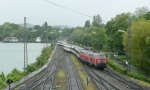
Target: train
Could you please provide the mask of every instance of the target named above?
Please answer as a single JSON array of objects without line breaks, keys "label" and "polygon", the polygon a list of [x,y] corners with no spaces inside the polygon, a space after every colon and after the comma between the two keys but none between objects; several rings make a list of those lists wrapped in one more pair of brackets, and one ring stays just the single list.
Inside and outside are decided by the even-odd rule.
[{"label": "train", "polygon": [[105,54],[102,52],[97,53],[91,50],[85,49],[81,47],[74,45],[68,44],[64,42],[58,42],[57,44],[61,46],[63,46],[63,48],[64,50],[72,53],[76,56],[83,62],[86,64],[87,64],[96,68],[100,69],[104,70],[103,69],[107,68],[107,64],[108,60]]}]

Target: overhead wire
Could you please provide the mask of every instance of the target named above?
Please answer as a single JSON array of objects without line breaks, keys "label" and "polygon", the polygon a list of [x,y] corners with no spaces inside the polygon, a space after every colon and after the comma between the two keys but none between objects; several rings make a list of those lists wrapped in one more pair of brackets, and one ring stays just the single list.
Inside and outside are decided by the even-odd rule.
[{"label": "overhead wire", "polygon": [[67,7],[53,2],[48,0],[42,0],[44,1],[57,6],[68,10],[73,12],[76,13],[83,15],[88,17],[93,18],[92,16],[86,14],[81,12]]}]

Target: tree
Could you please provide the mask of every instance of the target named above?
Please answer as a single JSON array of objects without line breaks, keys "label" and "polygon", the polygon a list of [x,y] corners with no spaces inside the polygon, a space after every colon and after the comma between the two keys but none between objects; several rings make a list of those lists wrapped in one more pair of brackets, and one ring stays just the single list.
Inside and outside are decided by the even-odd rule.
[{"label": "tree", "polygon": [[149,12],[149,9],[146,7],[139,7],[141,8],[136,8],[135,14],[137,17],[141,17],[148,12]]},{"label": "tree", "polygon": [[34,65],[36,64],[30,64],[32,65],[28,65],[26,68],[28,74],[36,70],[38,68]]},{"label": "tree", "polygon": [[94,16],[93,19],[92,25],[96,27],[98,27],[102,26],[102,20],[100,16],[101,15],[96,15],[98,16]]},{"label": "tree", "polygon": [[108,39],[107,35],[106,34],[106,30],[103,28],[93,27],[90,29],[90,33],[92,46],[95,50],[99,50],[99,51],[103,49],[105,48],[103,47],[106,47]]},{"label": "tree", "polygon": [[110,51],[117,52],[123,54],[124,52],[122,42],[122,33],[118,32],[118,30],[125,30],[126,31],[128,27],[128,22],[127,22],[129,17],[132,15],[129,13],[123,13],[116,16],[116,17],[111,19],[111,20],[107,22],[106,27],[105,27],[107,31],[106,32],[109,37],[109,40],[110,38],[108,45],[109,43],[108,47],[109,46]]},{"label": "tree", "polygon": [[87,20],[85,23],[84,27],[89,28],[90,28],[90,20]]},{"label": "tree", "polygon": [[[130,41],[131,45],[130,43],[131,47],[131,51],[130,49],[131,52],[130,57],[131,55],[131,60],[132,64],[133,64],[139,69],[144,71],[149,74],[150,74],[150,58],[149,60],[150,56],[150,47],[148,43],[147,42],[148,39],[150,35],[150,22],[145,20],[141,20],[134,22],[131,27],[131,43]],[[123,40],[123,44],[125,48],[126,52],[128,49],[127,50],[128,46],[128,34],[127,32],[124,36]]]},{"label": "tree", "polygon": [[11,79],[15,82],[21,79],[24,75],[24,73],[15,68],[16,69],[11,70],[13,71],[7,75],[7,79]]},{"label": "tree", "polygon": [[3,72],[1,73],[0,74],[0,89],[3,90],[5,86],[6,87],[7,86],[6,79],[6,78]]},{"label": "tree", "polygon": [[142,16],[147,20],[150,20],[150,12],[147,12],[147,13]]},{"label": "tree", "polygon": [[1,73],[0,74],[0,78],[2,81],[6,81],[6,78],[3,72]]}]

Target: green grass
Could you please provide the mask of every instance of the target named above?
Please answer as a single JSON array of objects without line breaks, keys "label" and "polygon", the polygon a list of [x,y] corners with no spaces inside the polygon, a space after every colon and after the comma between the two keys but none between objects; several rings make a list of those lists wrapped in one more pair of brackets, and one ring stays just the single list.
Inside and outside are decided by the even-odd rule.
[{"label": "green grass", "polygon": [[90,81],[88,84],[88,85],[87,87],[87,82],[88,74],[83,70],[83,66],[81,62],[74,56],[72,54],[71,59],[73,62],[79,75],[80,79],[81,82],[84,90],[96,90],[96,88],[94,84]]},{"label": "green grass", "polygon": [[108,65],[114,69],[116,71],[120,73],[128,76],[132,78],[137,79],[141,81],[143,81],[147,84],[145,85],[150,87],[150,78],[149,78],[145,76],[139,72],[127,72],[127,71],[123,66],[116,64],[114,60],[110,58],[109,57]]},{"label": "green grass", "polygon": [[59,69],[56,74],[55,82],[57,86],[61,86],[58,88],[55,89],[57,90],[67,90],[67,80],[66,76],[65,71],[64,69]]},{"label": "green grass", "polygon": [[110,59],[109,58],[108,64],[111,68],[112,66],[112,68],[120,73],[125,74],[127,73],[127,69],[126,69],[120,65],[116,64],[114,60]]},{"label": "green grass", "polygon": [[123,61],[126,61],[128,59],[126,55],[118,55],[118,58]]},{"label": "green grass", "polygon": [[127,75],[133,78],[140,80],[145,81],[149,83],[150,83],[150,78],[148,78],[141,74],[137,72],[128,72]]}]

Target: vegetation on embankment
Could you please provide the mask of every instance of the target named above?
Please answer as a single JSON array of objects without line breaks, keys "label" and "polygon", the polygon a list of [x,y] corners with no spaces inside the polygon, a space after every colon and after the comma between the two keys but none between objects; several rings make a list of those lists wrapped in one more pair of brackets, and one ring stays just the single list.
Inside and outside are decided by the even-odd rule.
[{"label": "vegetation on embankment", "polygon": [[25,74],[28,74],[34,71],[39,69],[40,68],[48,62],[48,58],[49,58],[52,51],[54,47],[53,46],[51,47],[44,48],[40,56],[36,58],[38,59],[36,59],[37,61],[35,63],[28,65],[26,69]]},{"label": "vegetation on embankment", "polygon": [[14,81],[15,82],[19,81],[21,79],[25,76],[36,70],[37,70],[47,63],[48,62],[48,58],[49,58],[51,53],[52,53],[53,48],[54,50],[54,46],[50,46],[52,47],[48,47],[43,49],[41,54],[36,60],[36,62],[31,64],[26,67],[26,71],[23,72],[18,70],[17,68],[16,70],[16,68],[11,71],[12,72],[7,75],[4,75],[3,71],[1,74],[0,72],[0,90],[6,87],[7,85],[7,79],[10,79]]},{"label": "vegetation on embankment", "polygon": [[80,78],[80,80],[82,84],[84,90],[96,90],[96,88],[94,84],[94,83],[91,82],[93,81],[88,81],[88,86],[87,83],[87,78],[89,77],[86,71],[83,70],[83,65],[82,64],[76,57],[72,55],[71,58],[72,61],[75,67]]},{"label": "vegetation on embankment", "polygon": [[67,76],[64,69],[61,68],[57,70],[59,71],[56,72],[55,82],[55,85],[57,85],[55,88],[55,90],[60,90],[61,87],[61,90],[67,90]]},{"label": "vegetation on embankment", "polygon": [[145,76],[141,73],[139,72],[137,72],[133,71],[135,72],[132,71],[128,72],[127,69],[120,65],[116,63],[113,59],[109,58],[108,65],[112,68],[114,68],[112,69],[122,74],[126,75],[135,79],[142,80],[140,81],[145,81],[145,83],[147,82],[146,86],[150,87],[150,84],[149,85],[148,83],[150,83],[150,79],[150,78]]}]

